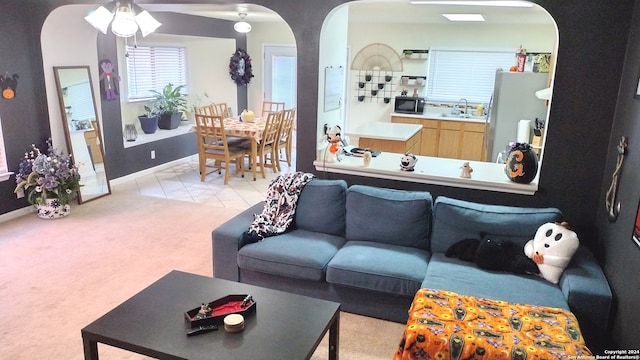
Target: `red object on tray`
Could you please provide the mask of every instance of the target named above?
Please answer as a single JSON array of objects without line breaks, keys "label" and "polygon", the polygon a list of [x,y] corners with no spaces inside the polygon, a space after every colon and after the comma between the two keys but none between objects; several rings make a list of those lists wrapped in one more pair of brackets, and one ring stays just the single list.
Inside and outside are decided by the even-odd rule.
[{"label": "red object on tray", "polygon": [[229,295],[185,312],[185,318],[191,328],[210,325],[221,325],[225,316],[232,314],[240,314],[245,316],[256,311],[256,301],[249,295],[246,294],[242,295]]}]

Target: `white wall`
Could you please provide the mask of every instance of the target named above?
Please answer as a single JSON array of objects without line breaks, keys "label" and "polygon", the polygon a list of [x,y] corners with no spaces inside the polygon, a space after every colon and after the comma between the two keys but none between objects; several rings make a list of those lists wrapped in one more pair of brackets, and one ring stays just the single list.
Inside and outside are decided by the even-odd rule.
[{"label": "white wall", "polygon": [[340,108],[324,112],[324,106],[325,96],[324,92],[325,88],[325,68],[330,67],[343,67],[346,81],[347,69],[347,51],[348,51],[346,34],[348,30],[349,8],[345,5],[334,10],[326,19],[321,32],[320,45],[320,53],[318,77],[318,133],[321,137],[324,124],[331,126],[338,125],[345,130],[345,120],[343,117],[344,101],[347,95],[343,93],[342,105]]},{"label": "white wall", "polygon": [[[138,46],[148,45],[185,46],[186,50],[189,91],[188,101],[189,107],[214,103],[225,102],[235,109],[237,98],[236,85],[228,74],[229,59],[236,49],[236,40],[215,38],[160,34],[154,33],[138,40]],[[144,113],[144,105],[150,106],[150,102],[135,102],[129,103],[126,98],[127,88],[126,60],[124,56],[118,56],[118,67],[121,78],[121,93],[120,100],[122,108],[122,116],[123,124],[136,124],[139,134],[141,130],[137,116]],[[125,54],[125,44],[124,39],[118,37],[118,54]],[[208,99],[204,94],[208,94]]]},{"label": "white wall", "polygon": [[254,77],[247,86],[248,94],[248,100],[247,107],[259,114],[262,104],[264,89],[263,83],[264,77],[262,70],[264,62],[264,45],[279,45],[296,46],[295,39],[289,25],[284,22],[278,23],[252,23],[252,30],[247,36],[247,51],[251,58]]},{"label": "white wall", "polygon": [[[95,5],[67,5],[57,8],[48,16],[43,25],[41,35],[42,52],[46,94],[53,145],[60,150],[66,149],[66,143],[63,125],[62,114],[60,109],[57,90],[53,70],[53,66],[90,66],[90,70],[94,94],[99,95],[98,63],[96,43],[98,31],[84,20],[89,10],[95,9]],[[97,113],[100,120],[101,109],[99,101],[97,101]]]}]

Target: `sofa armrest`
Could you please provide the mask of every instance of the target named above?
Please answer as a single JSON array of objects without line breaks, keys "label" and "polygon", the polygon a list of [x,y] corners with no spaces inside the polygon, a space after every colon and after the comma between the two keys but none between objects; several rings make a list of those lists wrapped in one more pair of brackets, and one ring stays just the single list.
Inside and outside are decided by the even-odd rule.
[{"label": "sofa armrest", "polygon": [[248,230],[254,219],[254,214],[261,214],[264,207],[264,201],[256,204],[220,225],[212,231],[212,241],[213,271],[214,277],[224,279],[235,281],[239,281],[239,270],[237,262],[237,256],[238,250],[244,246],[243,237],[243,233]]},{"label": "sofa armrest", "polygon": [[605,276],[597,261],[591,252],[584,246],[580,246],[574,255],[569,265],[564,271],[559,283],[560,287],[566,298],[571,310],[579,320],[584,333],[594,335],[603,335],[607,332],[612,301],[612,293]]}]

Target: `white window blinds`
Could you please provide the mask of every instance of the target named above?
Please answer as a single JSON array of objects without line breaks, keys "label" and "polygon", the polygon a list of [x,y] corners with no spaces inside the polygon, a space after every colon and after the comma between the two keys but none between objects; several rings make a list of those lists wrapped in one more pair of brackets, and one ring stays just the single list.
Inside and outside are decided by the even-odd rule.
[{"label": "white window blinds", "polygon": [[157,46],[127,46],[127,51],[128,55],[126,59],[127,66],[128,88],[128,100],[135,100],[146,99],[154,97],[150,90],[162,91],[166,84],[170,83],[175,86],[184,85],[183,94],[188,94],[186,62],[186,51],[184,47]]},{"label": "white window blinds", "polygon": [[455,102],[465,97],[470,103],[488,103],[493,92],[496,69],[501,68],[507,71],[515,62],[515,51],[511,49],[488,50],[476,49],[435,49],[431,48],[429,54],[428,84],[427,91],[427,100],[432,101]]},{"label": "white window blinds", "polygon": [[2,127],[1,118],[0,121],[0,181],[4,181],[8,179],[12,173],[8,171],[8,166],[6,158],[6,154],[3,135],[2,131]]}]

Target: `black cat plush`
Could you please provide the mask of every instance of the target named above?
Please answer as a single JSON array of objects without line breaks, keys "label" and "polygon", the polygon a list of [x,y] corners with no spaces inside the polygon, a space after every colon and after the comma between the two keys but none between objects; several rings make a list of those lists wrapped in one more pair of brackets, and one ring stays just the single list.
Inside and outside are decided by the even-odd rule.
[{"label": "black cat plush", "polygon": [[460,241],[454,244],[447,249],[445,256],[458,258],[462,260],[476,263],[480,268],[493,271],[505,271],[520,274],[538,274],[539,270],[536,264],[529,258],[524,253],[523,249],[508,241],[491,240],[487,233],[480,233],[480,239],[467,238]]}]

